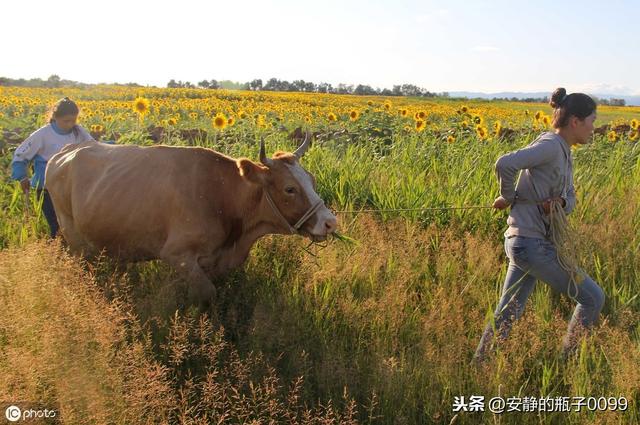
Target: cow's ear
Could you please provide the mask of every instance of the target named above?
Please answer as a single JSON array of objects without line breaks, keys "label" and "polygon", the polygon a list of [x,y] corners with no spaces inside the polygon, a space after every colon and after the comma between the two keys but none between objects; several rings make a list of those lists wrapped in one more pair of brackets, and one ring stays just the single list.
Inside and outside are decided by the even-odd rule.
[{"label": "cow's ear", "polygon": [[266,181],[266,177],[268,172],[268,168],[257,164],[250,160],[245,158],[237,159],[237,165],[239,169],[240,175],[255,184],[262,184]]}]

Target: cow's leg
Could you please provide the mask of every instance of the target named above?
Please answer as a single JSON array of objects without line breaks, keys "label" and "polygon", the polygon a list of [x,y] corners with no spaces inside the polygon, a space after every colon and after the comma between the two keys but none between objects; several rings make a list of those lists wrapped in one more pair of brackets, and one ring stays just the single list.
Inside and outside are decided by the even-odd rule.
[{"label": "cow's leg", "polygon": [[175,255],[167,254],[160,257],[181,274],[188,279],[189,297],[189,301],[193,304],[198,304],[201,313],[209,311],[211,304],[214,300],[216,295],[216,290],[214,285],[204,272],[198,262],[198,256],[192,253],[186,254],[181,254]]},{"label": "cow's leg", "polygon": [[90,259],[94,257],[96,254],[95,250],[90,246],[79,232],[77,232],[73,218],[69,215],[59,210],[57,215],[60,228],[60,232],[65,240],[70,252],[75,255],[83,256]]}]

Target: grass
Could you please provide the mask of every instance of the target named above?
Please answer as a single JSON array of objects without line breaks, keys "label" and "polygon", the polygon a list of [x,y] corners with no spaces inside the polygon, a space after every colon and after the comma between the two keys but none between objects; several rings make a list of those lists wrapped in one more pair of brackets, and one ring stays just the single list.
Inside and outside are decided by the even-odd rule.
[{"label": "grass", "polygon": [[[295,237],[269,236],[258,242],[244,268],[217,282],[216,317],[201,321],[185,306],[186,286],[161,262],[140,263],[119,271],[106,259],[90,265],[66,256],[57,246],[42,241],[48,229],[40,213],[23,216],[21,194],[3,173],[1,178],[0,275],[0,378],[0,398],[46,401],[62,408],[65,423],[208,423],[218,420],[229,423],[265,422],[324,423],[416,423],[589,424],[638,423],[640,419],[640,300],[638,287],[640,264],[640,158],[638,145],[625,140],[612,144],[599,137],[594,144],[573,151],[578,205],[571,217],[581,239],[580,262],[605,291],[606,302],[599,326],[582,342],[577,356],[566,363],[559,360],[560,343],[574,306],[565,296],[552,293],[544,283],[536,286],[522,317],[486,368],[471,368],[470,361],[482,331],[496,306],[506,271],[502,240],[507,215],[489,210],[451,210],[416,212],[340,214],[340,238],[305,251],[306,241]],[[336,210],[489,205],[498,194],[492,165],[500,155],[528,144],[536,133],[524,133],[512,141],[479,141],[473,136],[459,136],[454,143],[445,143],[433,132],[407,134],[395,128],[387,137],[326,140],[311,147],[302,164],[317,177],[319,195]],[[493,415],[488,412],[453,414],[454,396],[484,395],[487,400],[497,394],[523,397],[624,396],[631,402],[627,411]],[[257,158],[258,147],[251,132],[241,138],[207,139],[198,141],[230,155]],[[267,137],[268,152],[295,147],[281,133]],[[143,133],[127,133],[129,143],[143,143]],[[0,157],[6,174],[11,157]]]}]

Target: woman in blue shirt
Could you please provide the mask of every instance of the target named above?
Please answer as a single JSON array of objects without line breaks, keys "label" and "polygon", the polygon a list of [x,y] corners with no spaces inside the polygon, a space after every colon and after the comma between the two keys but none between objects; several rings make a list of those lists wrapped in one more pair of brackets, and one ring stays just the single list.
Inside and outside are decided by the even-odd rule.
[{"label": "woman in blue shirt", "polygon": [[[23,191],[28,194],[30,187],[36,188],[38,200],[43,197],[43,212],[50,228],[51,239],[55,237],[58,231],[58,223],[52,202],[48,192],[44,187],[44,178],[47,161],[67,144],[75,144],[90,141],[95,141],[86,129],[77,124],[79,109],[75,102],[66,97],[57,102],[52,109],[49,123],[34,132],[15,150],[12,162],[12,173],[11,178],[19,181]],[[34,173],[30,181],[27,174],[28,163],[34,160]]]}]

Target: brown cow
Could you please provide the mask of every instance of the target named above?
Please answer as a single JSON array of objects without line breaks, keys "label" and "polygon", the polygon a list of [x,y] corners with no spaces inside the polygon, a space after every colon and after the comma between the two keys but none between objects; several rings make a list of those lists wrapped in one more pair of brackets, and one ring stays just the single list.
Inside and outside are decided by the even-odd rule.
[{"label": "brown cow", "polygon": [[210,299],[215,297],[215,289],[210,280],[244,263],[253,244],[261,237],[268,234],[301,234],[315,241],[323,240],[337,229],[337,220],[316,193],[314,177],[298,164],[310,144],[309,136],[293,154],[280,152],[267,159],[263,140],[261,144],[260,164],[245,158],[235,159],[206,148],[192,147],[113,145],[90,142],[66,146],[49,160],[45,174],[45,186],[49,191],[60,225],[60,230],[71,251],[91,257],[102,251],[122,261],[163,260],[190,279],[190,298],[200,303],[201,310],[206,310]]}]

